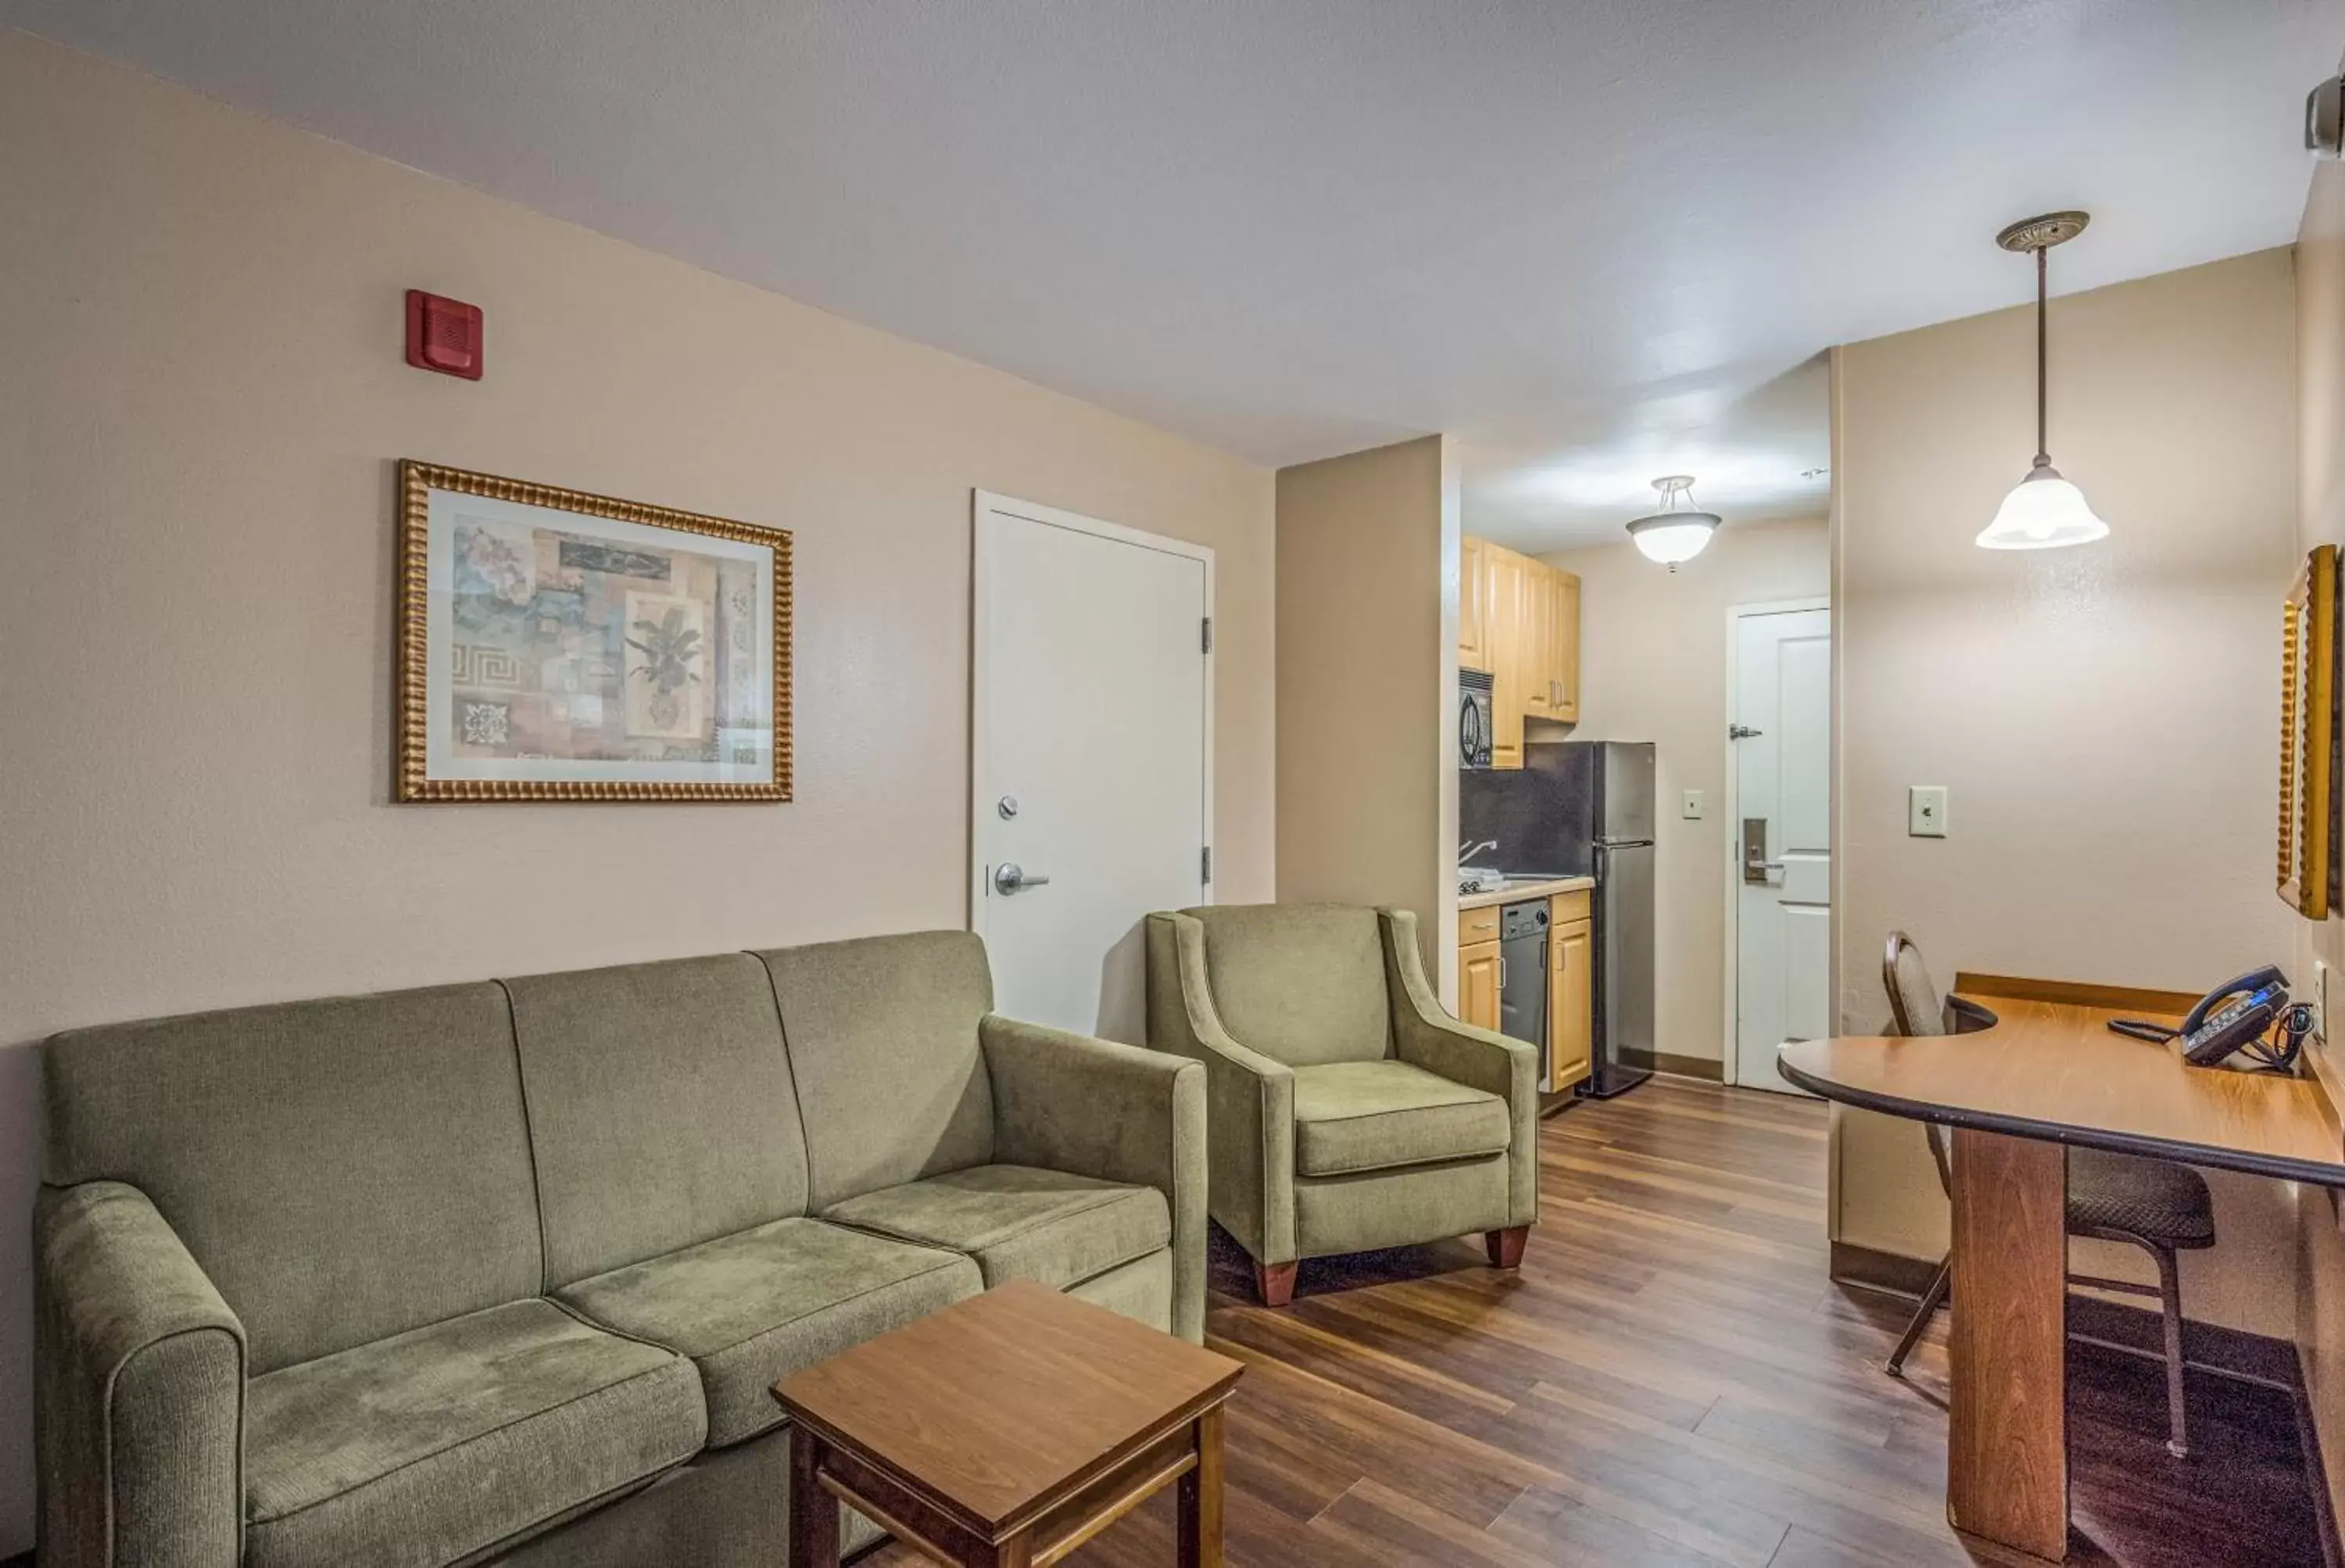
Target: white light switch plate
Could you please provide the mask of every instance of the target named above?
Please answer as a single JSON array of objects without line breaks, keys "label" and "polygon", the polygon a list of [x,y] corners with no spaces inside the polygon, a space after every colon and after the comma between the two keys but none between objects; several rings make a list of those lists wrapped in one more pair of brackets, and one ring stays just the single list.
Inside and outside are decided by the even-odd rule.
[{"label": "white light switch plate", "polygon": [[1697,789],[1683,790],[1681,814],[1683,820],[1695,820],[1702,819],[1704,815],[1703,792]]},{"label": "white light switch plate", "polygon": [[1909,836],[1943,838],[1947,836],[1948,789],[1944,786],[1916,785],[1909,788]]}]

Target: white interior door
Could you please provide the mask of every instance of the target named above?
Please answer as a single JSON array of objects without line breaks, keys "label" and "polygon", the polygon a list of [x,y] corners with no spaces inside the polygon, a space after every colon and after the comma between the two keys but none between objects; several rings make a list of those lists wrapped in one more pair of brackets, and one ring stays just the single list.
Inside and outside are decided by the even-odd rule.
[{"label": "white interior door", "polygon": [[1144,1040],[1144,915],[1209,901],[1212,556],[1211,550],[980,493],[976,508],[972,767],[972,925],[988,942],[999,1012],[1015,1018],[1140,1044]]},{"label": "white interior door", "polygon": [[1735,1042],[1737,1083],[1798,1094],[1774,1069],[1781,1043],[1830,1034],[1830,821],[1831,612],[1823,607],[1735,614],[1731,713],[1736,803],[1729,826],[1736,911]]}]

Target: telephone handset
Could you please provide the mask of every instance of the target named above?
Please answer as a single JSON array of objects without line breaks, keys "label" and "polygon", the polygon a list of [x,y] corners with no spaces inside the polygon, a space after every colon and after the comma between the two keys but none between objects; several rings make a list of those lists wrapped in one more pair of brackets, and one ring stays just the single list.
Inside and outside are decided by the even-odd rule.
[{"label": "telephone handset", "polygon": [[[2253,1054],[2269,1067],[2291,1063],[2301,1032],[2293,1027],[2287,978],[2277,965],[2264,965],[2216,987],[2192,1008],[2181,1025],[2180,1041],[2185,1059],[2195,1065],[2212,1066],[2243,1048],[2257,1045]],[[2286,1060],[2269,1048],[2258,1045],[2277,1020],[2287,1023]]]}]

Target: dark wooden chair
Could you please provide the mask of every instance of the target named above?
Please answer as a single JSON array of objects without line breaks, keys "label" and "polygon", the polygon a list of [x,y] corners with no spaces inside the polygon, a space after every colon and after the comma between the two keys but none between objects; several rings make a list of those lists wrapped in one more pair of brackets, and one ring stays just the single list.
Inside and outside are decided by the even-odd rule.
[{"label": "dark wooden chair", "polygon": [[[2150,1253],[2158,1272],[2158,1286],[2069,1273],[2069,1284],[2158,1298],[2161,1308],[2169,1423],[2168,1451],[2178,1458],[2188,1455],[2178,1254],[2180,1250],[2208,1248],[2216,1242],[2211,1200],[2205,1180],[2197,1171],[2173,1162],[2074,1147],[2068,1151],[2066,1227],[2068,1235],[2130,1243]],[[1901,931],[1890,933],[1883,957],[1883,983],[1898,1034],[1955,1034],[1989,1027],[1997,1020],[1989,1010],[1958,997],[1940,998],[1913,940]],[[1905,1359],[1950,1290],[1951,1254],[1934,1274],[1913,1319],[1885,1364],[1890,1376],[1902,1377]],[[1950,1143],[1944,1126],[1924,1124],[1942,1186],[1952,1196]]]}]

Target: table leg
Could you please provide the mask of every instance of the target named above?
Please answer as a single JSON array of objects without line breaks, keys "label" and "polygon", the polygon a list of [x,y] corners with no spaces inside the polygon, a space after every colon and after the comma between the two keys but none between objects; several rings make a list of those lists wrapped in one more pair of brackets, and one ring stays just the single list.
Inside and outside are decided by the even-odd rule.
[{"label": "table leg", "polygon": [[1198,1463],[1178,1479],[1176,1499],[1176,1561],[1181,1568],[1223,1568],[1223,1411],[1219,1405],[1202,1414],[1193,1424]]},{"label": "table leg", "polygon": [[790,1447],[789,1516],[792,1544],[789,1561],[793,1568],[834,1568],[839,1562],[839,1511],[838,1502],[820,1486],[818,1476],[822,1455],[822,1441],[801,1422],[791,1428]]},{"label": "table leg", "polygon": [[1948,1517],[1957,1530],[2052,1563],[2066,1555],[2068,1487],[2065,1430],[2066,1149],[2056,1143],[1956,1128],[1953,1154],[1953,1283]]}]

